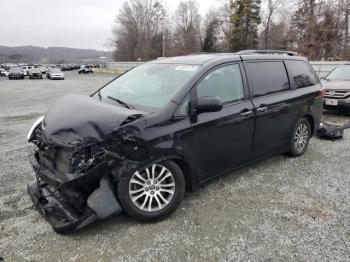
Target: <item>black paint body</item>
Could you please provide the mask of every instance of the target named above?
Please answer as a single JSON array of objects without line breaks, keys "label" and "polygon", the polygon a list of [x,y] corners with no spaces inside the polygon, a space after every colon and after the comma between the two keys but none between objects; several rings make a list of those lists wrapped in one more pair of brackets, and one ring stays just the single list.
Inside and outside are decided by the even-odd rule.
[{"label": "black paint body", "polygon": [[[320,94],[321,85],[318,79],[315,85],[297,90],[292,79],[288,73],[289,88],[282,92],[254,98],[249,74],[246,69],[246,64],[252,61],[270,61],[301,60],[306,62],[305,58],[273,55],[250,55],[242,56],[234,55],[210,54],[178,57],[150,62],[156,63],[198,64],[202,66],[195,74],[177,93],[169,103],[157,112],[144,112],[124,108],[111,101],[101,101],[95,93],[91,97],[68,95],[58,100],[49,110],[42,124],[37,128],[31,141],[36,145],[31,157],[37,178],[35,185],[29,186],[29,191],[36,204],[57,232],[64,233],[78,229],[99,218],[121,211],[116,196],[105,208],[104,215],[100,215],[98,210],[87,204],[94,191],[101,190],[101,178],[108,180],[110,191],[114,192],[116,184],[128,174],[161,160],[170,159],[176,162],[182,169],[185,175],[186,185],[189,190],[194,190],[207,180],[267,156],[287,151],[292,131],[299,118],[305,117],[309,120],[313,130],[317,130],[320,120],[322,101]],[[197,114],[195,109],[197,103],[196,84],[212,70],[225,64],[238,64],[241,70],[244,87],[244,100],[233,104],[226,105],[218,112]],[[46,209],[50,204],[42,190],[46,187],[57,189],[62,194],[60,203],[54,211]],[[63,173],[57,171],[58,161],[54,166],[47,162],[53,161],[62,148],[69,151],[69,169]],[[186,96],[190,97],[189,110],[188,115],[176,115],[177,110]],[[71,218],[63,218],[62,211]],[[52,154],[51,161],[45,154]]]}]

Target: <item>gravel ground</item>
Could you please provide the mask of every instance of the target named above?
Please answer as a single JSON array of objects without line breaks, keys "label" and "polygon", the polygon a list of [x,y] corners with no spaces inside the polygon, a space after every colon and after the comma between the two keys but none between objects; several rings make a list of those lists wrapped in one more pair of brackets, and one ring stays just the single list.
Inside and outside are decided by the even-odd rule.
[{"label": "gravel ground", "polygon": [[[57,97],[66,93],[88,94],[112,78],[110,75],[97,74],[80,76],[75,72],[69,72],[64,81],[37,80],[12,80],[0,79],[0,254],[5,261],[206,261],[350,261],[350,177],[348,173],[350,166],[350,132],[346,130],[344,139],[340,141],[326,141],[313,138],[305,155],[299,158],[291,158],[284,156],[275,157],[214,180],[195,193],[188,193],[179,209],[167,220],[151,224],[145,224],[133,221],[123,214],[92,225],[73,235],[63,236],[56,234],[34,208],[25,190],[25,184],[33,180],[33,173],[26,157],[27,145],[25,141],[26,133],[35,119],[46,111],[49,104]],[[343,123],[349,119],[341,114],[328,113],[323,116],[328,122]]]}]

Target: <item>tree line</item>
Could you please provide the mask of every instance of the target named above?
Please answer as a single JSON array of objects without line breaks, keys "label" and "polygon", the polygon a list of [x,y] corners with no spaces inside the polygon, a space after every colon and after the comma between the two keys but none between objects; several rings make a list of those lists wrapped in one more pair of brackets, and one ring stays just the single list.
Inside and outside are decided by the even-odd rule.
[{"label": "tree line", "polygon": [[173,13],[167,10],[162,0],[131,0],[124,3],[115,20],[113,31],[114,57],[116,61],[146,61],[160,57],[182,55],[200,52],[235,52],[248,49],[275,49],[296,51],[312,60],[350,60],[350,35],[349,30],[350,0],[223,0],[222,5],[211,9],[202,17],[199,11],[199,3],[195,0],[189,0],[181,1]]}]

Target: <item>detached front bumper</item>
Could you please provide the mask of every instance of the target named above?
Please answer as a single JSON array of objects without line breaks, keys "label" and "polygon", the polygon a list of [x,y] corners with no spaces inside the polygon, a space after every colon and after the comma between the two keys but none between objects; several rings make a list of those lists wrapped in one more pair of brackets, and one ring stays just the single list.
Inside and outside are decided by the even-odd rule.
[{"label": "detached front bumper", "polygon": [[55,192],[53,188],[50,189],[46,184],[41,181],[36,180],[27,186],[27,190],[33,202],[39,211],[42,215],[49,223],[52,227],[56,233],[63,234],[68,234],[77,230],[97,220],[97,215],[91,210],[87,210],[86,213],[81,214],[75,211],[74,208],[68,206],[63,197]]},{"label": "detached front bumper", "polygon": [[[34,150],[30,150],[29,155],[29,160],[35,172],[36,180],[27,186],[28,192],[33,202],[39,211],[57,233],[62,234],[68,234],[76,231],[97,220],[105,218],[113,214],[118,214],[123,210],[116,199],[107,174],[99,178],[96,188],[88,197],[81,198],[75,191],[69,196],[59,190],[66,185],[50,179],[42,172],[42,168],[36,159]],[[97,166],[97,170],[93,169],[84,176],[94,175],[100,171]],[[73,181],[75,184],[84,183],[83,178],[80,182],[77,180]],[[77,201],[72,201],[73,197]]]}]

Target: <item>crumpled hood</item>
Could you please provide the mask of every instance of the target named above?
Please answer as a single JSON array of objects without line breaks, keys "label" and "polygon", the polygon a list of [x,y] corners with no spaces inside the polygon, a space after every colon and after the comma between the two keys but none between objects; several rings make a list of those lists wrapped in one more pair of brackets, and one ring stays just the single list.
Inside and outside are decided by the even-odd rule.
[{"label": "crumpled hood", "polygon": [[65,95],[56,101],[49,109],[45,116],[43,123],[43,129],[45,137],[48,143],[57,145],[70,147],[75,146],[85,146],[105,140],[111,137],[112,132],[121,126],[128,117],[136,115],[135,119],[139,118],[143,112],[123,108],[116,105],[109,104],[87,96],[79,95]]},{"label": "crumpled hood", "polygon": [[327,81],[322,81],[322,84],[325,89],[334,90],[350,90],[350,81],[329,81],[325,80]]}]

